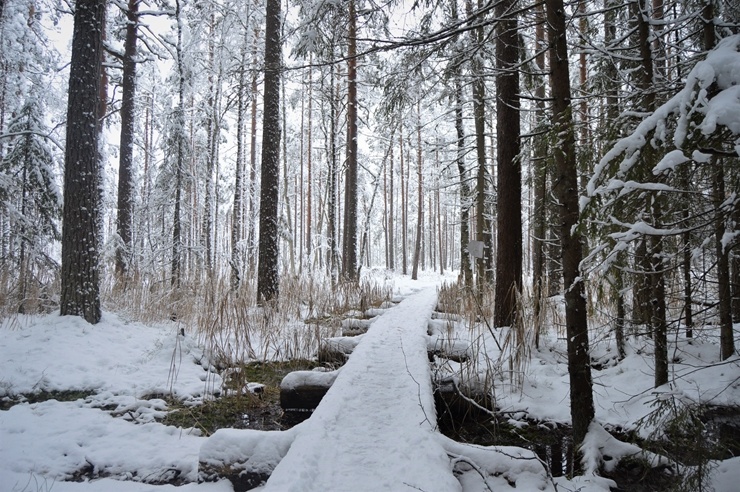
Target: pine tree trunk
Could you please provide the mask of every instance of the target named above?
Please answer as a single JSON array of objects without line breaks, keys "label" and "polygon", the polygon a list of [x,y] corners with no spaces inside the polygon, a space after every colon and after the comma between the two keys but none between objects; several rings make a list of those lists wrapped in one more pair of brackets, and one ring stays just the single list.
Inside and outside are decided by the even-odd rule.
[{"label": "pine tree trunk", "polygon": [[332,286],[336,284],[339,270],[338,253],[336,216],[338,187],[337,180],[337,166],[336,123],[338,115],[336,104],[336,98],[334,94],[335,74],[335,69],[334,64],[330,64],[330,113],[329,172],[329,190],[328,219],[327,223],[329,243],[329,268],[332,281]]},{"label": "pine tree trunk", "polygon": [[[297,178],[299,183],[298,192],[296,200],[296,211],[300,219],[295,225],[296,229],[294,237],[294,241],[298,249],[297,253],[299,258],[298,271],[302,273],[304,262],[304,240],[306,219],[305,208],[305,154],[304,150],[305,142],[305,101],[302,97],[301,102],[301,109],[300,142],[299,157],[300,161],[299,166],[300,171]],[[283,137],[287,138],[286,130],[287,118],[287,112],[283,108]],[[285,100],[285,91],[283,88],[283,97]],[[287,173],[287,164],[285,167]]]},{"label": "pine tree trunk", "polygon": [[[545,250],[547,225],[545,204],[547,191],[547,138],[542,134],[535,137],[533,145],[533,172],[534,204],[533,217],[532,266],[534,314],[535,321],[540,319],[541,306],[544,295],[544,283],[546,279]],[[535,114],[536,126],[543,133],[546,125],[545,101],[546,93],[544,76],[539,76],[535,86],[536,108]],[[536,50],[542,50],[546,43],[544,21],[544,8],[541,4],[536,7],[537,23],[535,30]],[[545,73],[545,55],[543,51],[536,56],[535,61],[540,71]],[[536,346],[539,346],[539,328],[535,336]]]},{"label": "pine tree trunk", "polygon": [[[313,121],[312,117],[313,99],[312,85],[313,73],[311,68],[309,68],[308,92],[308,109],[307,142],[307,189],[306,198],[307,202],[306,211],[306,236],[305,234],[307,266],[310,272],[312,268],[312,231],[313,227],[312,220],[313,213],[312,206],[313,185],[312,166],[312,131]],[[310,56],[309,61],[309,67],[313,60]]]},{"label": "pine tree trunk", "polygon": [[[733,244],[727,246],[730,252],[731,274],[732,317],[733,323],[740,323],[740,241],[736,238]],[[732,220],[737,228],[740,223],[740,204],[736,202],[732,215]],[[737,188],[737,183],[735,187]]]},{"label": "pine tree trunk", "polygon": [[[454,104],[456,137],[456,157],[460,194],[460,234],[459,238],[460,250],[460,270],[461,280],[467,289],[472,289],[473,283],[472,267],[469,253],[470,227],[470,202],[471,198],[470,189],[467,179],[467,172],[465,164],[465,135],[463,117],[463,96],[462,73],[459,59],[453,59],[455,68],[453,77],[454,89]],[[451,6],[451,19],[454,23],[458,21],[457,1],[452,1]],[[459,36],[455,36],[455,42]]]},{"label": "pine tree trunk", "polygon": [[[485,142],[485,82],[483,78],[481,61],[475,57],[471,63],[471,70],[473,79],[472,86],[472,97],[477,169],[475,198],[476,210],[476,239],[484,244],[483,256],[477,259],[477,286],[480,293],[489,281],[491,273],[487,271],[488,258],[492,253],[489,246],[490,231],[487,230],[486,209],[487,174],[486,165]],[[470,31],[471,43],[475,46],[481,46],[483,42],[483,30],[481,26]],[[471,0],[466,0],[466,12],[469,17],[473,15],[473,6]]]},{"label": "pine tree trunk", "polygon": [[[692,276],[691,274],[692,270],[691,259],[692,254],[691,249],[691,231],[687,228],[681,235],[681,260],[683,276],[683,296],[684,326],[686,338],[693,338]],[[686,170],[679,170],[683,174],[681,180],[683,189],[689,189],[689,177]],[[683,205],[681,216],[684,221],[688,221],[690,215],[689,210],[689,204],[688,202]]]},{"label": "pine tree trunk", "polygon": [[281,0],[268,0],[266,9],[265,48],[264,62],[265,66],[263,99],[264,98],[260,207],[257,300],[260,304],[277,298],[279,291],[278,259],[279,255],[278,220],[281,130],[280,123],[281,38]]},{"label": "pine tree trunk", "polygon": [[347,166],[345,186],[345,195],[343,257],[343,276],[350,281],[357,281],[357,275],[357,174],[358,170],[357,155],[358,150],[357,143],[357,94],[356,23],[355,0],[348,0],[348,17],[349,21],[348,32],[348,73],[347,136]]},{"label": "pine tree trunk", "polygon": [[560,136],[561,145],[552,149],[557,169],[557,177],[553,191],[560,206],[560,222],[559,227],[564,281],[568,362],[570,385],[570,401],[574,444],[575,450],[583,442],[594,414],[585,291],[579,268],[582,257],[582,239],[578,230],[574,228],[579,219],[577,169],[567,50],[565,11],[562,0],[546,0],[546,14],[549,27],[551,80],[553,103],[555,134]]},{"label": "pine tree trunk", "polygon": [[724,361],[735,354],[735,349],[732,316],[732,298],[730,280],[730,273],[729,252],[723,241],[726,230],[725,219],[725,214],[721,207],[726,197],[725,190],[724,164],[720,158],[713,162],[714,172],[714,179],[713,190],[715,214],[715,243],[717,259],[717,274],[719,305],[720,339],[720,359]]},{"label": "pine tree trunk", "polygon": [[[616,308],[617,310],[615,324],[615,338],[619,359],[621,360],[626,357],[625,336],[625,323],[626,313],[624,296],[622,293],[623,287],[623,279],[624,275],[621,268],[615,268],[614,290],[616,291]],[[620,264],[624,261],[617,260]]]},{"label": "pine tree trunk", "polygon": [[[257,97],[259,93],[258,88],[258,71],[254,69],[252,73],[251,88],[250,149],[250,164],[248,194],[248,206],[247,223],[248,230],[247,237],[247,257],[248,271],[251,275],[255,270],[256,256],[256,227],[258,219],[257,198],[257,106],[258,104]],[[255,27],[254,30],[252,52],[252,66],[256,68],[259,64],[258,55],[258,50],[259,40],[261,36],[259,27]]]},{"label": "pine tree trunk", "polygon": [[236,151],[234,197],[232,211],[230,275],[230,287],[233,293],[238,291],[241,283],[243,263],[242,265],[241,244],[244,221],[244,198],[243,194],[244,182],[244,127],[245,111],[246,73],[247,51],[247,29],[244,33],[244,40],[241,47],[239,73],[237,92]]},{"label": "pine tree trunk", "polygon": [[[644,111],[649,112],[653,110],[655,105],[655,95],[653,91],[654,71],[651,45],[650,40],[650,28],[647,10],[643,3],[650,0],[636,0],[631,6],[632,15],[635,23],[640,49],[640,55],[641,71],[638,76],[637,83],[642,92],[643,101],[642,105]],[[648,275],[652,267],[648,249],[649,238],[644,237],[639,240],[636,250],[636,269],[639,272],[635,282],[633,317],[635,324],[649,324],[652,318],[651,309],[651,280]],[[644,155],[643,159],[644,163],[643,168],[650,169],[648,158]],[[649,205],[646,209],[646,213],[650,214]]]},{"label": "pine tree trunk", "polygon": [[[103,184],[105,181],[105,149],[108,142],[102,137],[104,128],[104,122],[107,116],[108,110],[108,76],[105,56],[106,54],[105,45],[107,38],[107,12],[104,12],[101,27],[103,48],[99,53],[101,66],[97,112],[97,132],[99,137],[98,144],[98,162],[96,172],[97,187],[99,196],[98,200],[101,207],[104,202],[104,193]],[[99,236],[98,242],[102,245],[104,241],[104,227],[102,210],[96,211],[97,233]]]},{"label": "pine tree trunk", "polygon": [[208,40],[208,90],[206,112],[207,149],[206,154],[206,177],[202,224],[202,238],[205,248],[205,266],[208,277],[212,279],[217,247],[218,200],[219,142],[220,131],[219,112],[222,74],[221,63],[217,61],[215,41],[217,34],[217,20],[212,7],[208,24],[209,33]]},{"label": "pine tree trunk", "polygon": [[395,270],[395,213],[394,176],[395,172],[394,149],[394,142],[395,128],[391,131],[390,142],[390,153],[389,157],[390,161],[389,172],[389,198],[390,202],[388,220],[389,238],[388,245],[389,269]]},{"label": "pine tree trunk", "polygon": [[[736,244],[734,250],[731,255],[731,265],[732,269],[731,284],[732,306],[732,323],[740,323],[740,253]],[[734,222],[740,225],[740,213],[739,214],[736,210]],[[740,207],[735,207],[739,209]]]},{"label": "pine tree trunk", "polygon": [[[30,274],[30,269],[28,263],[26,248],[27,248],[28,235],[27,227],[23,225],[20,232],[19,264],[18,285],[19,296],[18,314],[24,314],[27,312],[26,303],[28,292],[28,282]],[[31,160],[31,135],[26,135],[21,138],[23,142],[23,163],[21,181],[21,186],[20,207],[21,217],[26,217],[29,211],[28,196],[28,173],[32,165]],[[28,129],[32,128],[29,120]]]},{"label": "pine tree trunk", "polygon": [[401,123],[399,127],[399,144],[400,166],[400,173],[401,183],[400,181],[401,192],[402,238],[402,274],[406,275],[408,271],[407,244],[408,223],[407,225],[408,211],[407,209],[408,205],[408,177],[406,174],[404,162],[405,161],[403,141],[403,124]]},{"label": "pine tree trunk", "polygon": [[[388,203],[389,205],[388,186],[388,166],[383,166],[383,218],[384,216],[383,225],[384,238],[385,260],[385,268],[390,270],[389,261],[389,210]],[[392,168],[393,139],[391,137],[390,142],[390,163]]]},{"label": "pine tree trunk", "polygon": [[[654,234],[650,239],[651,250],[649,255],[651,260],[650,290],[652,297],[650,301],[651,313],[650,323],[654,334],[655,352],[655,387],[668,383],[668,352],[665,285],[665,277],[664,272],[666,268],[665,261],[663,257],[663,238]],[[650,211],[654,221],[654,227],[660,228],[662,217],[662,197],[654,196]]]},{"label": "pine tree trunk", "polygon": [[119,172],[118,179],[118,198],[117,233],[122,243],[116,248],[116,273],[123,276],[128,272],[132,255],[132,250],[133,178],[134,117],[136,90],[136,67],[138,11],[139,2],[135,0],[129,0],[126,14],[127,20],[123,59],[122,88],[120,115],[121,120]]},{"label": "pine tree trunk", "polygon": [[438,235],[438,253],[440,270],[440,274],[443,275],[446,267],[446,260],[447,254],[444,243],[444,233],[441,209],[440,198],[439,183],[438,181],[435,192],[436,212]]},{"label": "pine tree trunk", "polygon": [[176,0],[177,43],[176,48],[178,79],[178,102],[175,111],[175,133],[174,137],[176,142],[175,197],[173,216],[172,236],[173,240],[172,245],[173,249],[171,263],[171,285],[176,288],[180,288],[181,282],[182,258],[182,226],[181,217],[183,186],[183,178],[185,162],[185,139],[184,86],[185,82],[184,75],[182,46],[183,24],[180,1]]},{"label": "pine tree trunk", "polygon": [[516,68],[519,62],[518,22],[515,14],[509,13],[516,7],[516,0],[506,0],[496,6],[496,16],[499,20],[496,42],[497,86],[496,106],[497,126],[497,223],[496,273],[494,311],[494,326],[513,326],[517,316],[517,296],[522,288],[522,243],[521,194],[520,129],[519,72]]},{"label": "pine tree trunk", "polygon": [[106,2],[102,0],[78,0],[75,7],[74,26],[70,71],[65,160],[60,311],[61,315],[78,315],[94,325],[101,319],[99,284],[99,252],[98,213],[100,208],[98,174],[98,99],[100,90],[102,63],[102,30]]},{"label": "pine tree trunk", "polygon": [[424,205],[422,173],[422,163],[421,132],[421,123],[420,106],[417,101],[417,178],[418,186],[417,219],[415,243],[413,264],[412,273],[412,279],[417,281],[420,261],[422,254],[422,242],[424,214],[423,213]]},{"label": "pine tree trunk", "polygon": [[465,286],[470,289],[473,285],[473,277],[470,256],[468,249],[470,234],[469,228],[470,220],[470,201],[471,199],[470,188],[467,181],[467,172],[465,166],[465,136],[463,118],[462,84],[460,78],[460,74],[457,74],[455,92],[455,123],[457,138],[457,150],[456,161],[458,172],[460,187],[460,256],[461,272]]}]

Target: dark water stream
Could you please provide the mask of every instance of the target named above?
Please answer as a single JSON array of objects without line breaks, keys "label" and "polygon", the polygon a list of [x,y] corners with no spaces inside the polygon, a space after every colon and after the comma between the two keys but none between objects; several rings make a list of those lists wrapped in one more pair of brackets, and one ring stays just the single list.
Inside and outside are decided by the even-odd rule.
[{"label": "dark water stream", "polygon": [[[700,430],[698,437],[670,435],[668,440],[654,441],[639,439],[633,434],[610,431],[620,441],[635,443],[642,448],[658,453],[684,465],[681,472],[665,467],[652,468],[645,463],[635,460],[623,460],[612,472],[601,474],[615,481],[618,486],[613,491],[645,492],[649,491],[694,490],[708,490],[699,485],[713,465],[711,460],[723,460],[740,455],[740,407],[713,407],[702,410],[699,422]],[[547,466],[554,477],[571,476],[574,471],[574,450],[569,426],[532,421],[526,421],[526,425],[512,425],[506,416],[494,416],[473,407],[454,395],[437,393],[436,397],[439,431],[456,441],[487,446],[496,445],[518,446],[534,451]],[[687,437],[692,444],[687,445]]]}]

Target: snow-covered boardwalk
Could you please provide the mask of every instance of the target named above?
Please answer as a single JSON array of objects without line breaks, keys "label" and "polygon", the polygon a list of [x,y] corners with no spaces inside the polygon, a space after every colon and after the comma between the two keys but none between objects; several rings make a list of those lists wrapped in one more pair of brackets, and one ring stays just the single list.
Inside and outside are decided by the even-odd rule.
[{"label": "snow-covered boardwalk", "polygon": [[445,492],[459,490],[460,484],[451,472],[450,460],[435,434],[436,413],[432,393],[432,382],[427,352],[427,325],[437,301],[436,289],[430,288],[414,294],[378,318],[373,324],[310,419],[299,426],[295,439],[288,452],[273,472],[264,489],[268,491],[344,491],[418,490]]}]

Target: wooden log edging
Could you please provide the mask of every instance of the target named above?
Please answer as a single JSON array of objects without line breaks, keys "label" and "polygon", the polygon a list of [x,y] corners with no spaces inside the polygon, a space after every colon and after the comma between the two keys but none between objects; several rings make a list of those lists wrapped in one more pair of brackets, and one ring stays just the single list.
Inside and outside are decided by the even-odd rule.
[{"label": "wooden log edging", "polygon": [[[463,490],[464,484],[475,482],[473,490],[539,490],[552,492],[556,490],[543,465],[531,451],[510,447],[484,447],[457,443],[439,434],[428,353],[430,336],[426,332],[431,310],[437,299],[433,292],[426,291],[418,294],[413,302],[381,317],[363,338],[345,367],[334,375],[333,383],[311,418],[286,431],[218,430],[200,449],[199,477],[201,481],[229,478],[236,492],[242,492],[261,486],[264,492],[331,492],[351,489],[355,492],[376,492],[380,490],[423,490],[427,492],[447,492]],[[317,378],[326,385],[332,376],[298,374],[288,379],[289,387]],[[393,381],[393,391],[388,391],[388,382]]]},{"label": "wooden log edging", "polygon": [[199,455],[198,482],[213,482],[225,479],[231,481],[235,492],[245,492],[265,484],[278,464],[287,453],[297,434],[299,426],[284,431],[262,431],[247,429],[219,429],[201,446]]},{"label": "wooden log edging", "polygon": [[280,402],[281,406],[284,411],[312,411],[318,406],[322,399],[334,382],[338,374],[341,369],[337,370],[325,372],[317,371],[295,371],[290,373],[283,378],[280,387]]}]

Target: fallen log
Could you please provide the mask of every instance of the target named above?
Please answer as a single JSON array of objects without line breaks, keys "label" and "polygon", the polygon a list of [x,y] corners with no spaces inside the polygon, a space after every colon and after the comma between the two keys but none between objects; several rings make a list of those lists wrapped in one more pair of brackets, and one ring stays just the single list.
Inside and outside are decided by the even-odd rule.
[{"label": "fallen log", "polygon": [[344,364],[361,340],[363,335],[348,337],[335,337],[323,339],[320,343],[318,354],[318,361],[322,364]]},{"label": "fallen log", "polygon": [[355,336],[366,333],[375,318],[366,319],[350,318],[342,320],[341,324],[342,330],[342,336],[347,337]]},{"label": "fallen log", "polygon": [[295,371],[285,376],[280,385],[280,401],[282,409],[287,412],[290,411],[313,411],[319,404],[337,377],[339,370],[326,372],[318,371]]},{"label": "fallen log", "polygon": [[264,485],[277,465],[287,453],[297,434],[297,426],[285,431],[261,431],[246,429],[219,429],[202,445],[199,455],[198,482],[213,482],[227,478],[232,484],[235,492],[245,492]]}]

